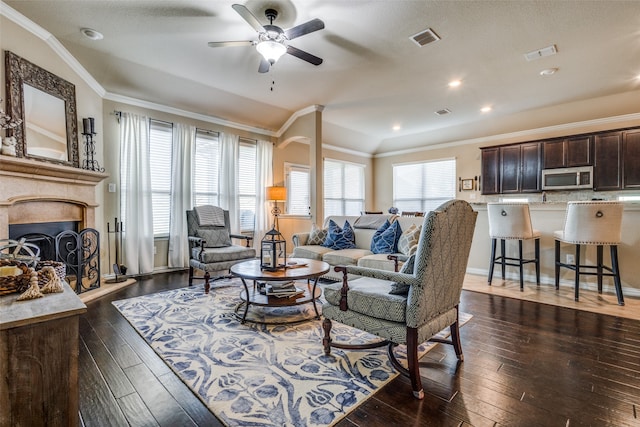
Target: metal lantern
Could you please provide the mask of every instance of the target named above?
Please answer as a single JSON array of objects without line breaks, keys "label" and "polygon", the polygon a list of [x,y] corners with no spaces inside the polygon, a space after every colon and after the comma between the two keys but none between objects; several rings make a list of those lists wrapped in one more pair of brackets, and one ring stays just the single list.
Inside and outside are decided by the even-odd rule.
[{"label": "metal lantern", "polygon": [[274,271],[285,268],[286,264],[286,242],[280,232],[273,227],[271,230],[267,232],[261,242],[260,258],[261,268],[262,269],[270,271]]}]

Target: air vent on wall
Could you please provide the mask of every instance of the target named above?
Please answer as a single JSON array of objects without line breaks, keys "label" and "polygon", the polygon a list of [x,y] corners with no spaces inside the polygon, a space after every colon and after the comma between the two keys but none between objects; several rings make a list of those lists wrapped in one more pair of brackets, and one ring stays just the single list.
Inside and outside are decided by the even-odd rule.
[{"label": "air vent on wall", "polygon": [[443,109],[442,109],[435,111],[435,114],[442,116],[442,115],[446,115],[451,113],[451,110],[445,108]]},{"label": "air vent on wall", "polygon": [[440,38],[433,30],[429,28],[410,37],[411,40],[421,47],[432,42],[440,40]]}]

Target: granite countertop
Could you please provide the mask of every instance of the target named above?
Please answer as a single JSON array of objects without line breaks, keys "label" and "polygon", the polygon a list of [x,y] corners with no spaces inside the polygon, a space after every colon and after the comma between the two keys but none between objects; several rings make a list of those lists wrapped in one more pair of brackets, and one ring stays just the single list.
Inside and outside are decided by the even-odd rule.
[{"label": "granite countertop", "polygon": [[[532,201],[528,203],[531,210],[560,210],[565,211],[567,203],[566,201],[558,201],[542,202]],[[640,211],[640,202],[628,202],[623,202],[625,211]],[[487,202],[470,202],[471,206],[475,209],[486,210]]]},{"label": "granite countertop", "polygon": [[87,309],[85,305],[67,283],[63,281],[64,292],[60,293],[48,294],[41,298],[25,301],[16,301],[21,293],[14,293],[0,297],[0,330],[4,330],[71,316],[84,313]]}]

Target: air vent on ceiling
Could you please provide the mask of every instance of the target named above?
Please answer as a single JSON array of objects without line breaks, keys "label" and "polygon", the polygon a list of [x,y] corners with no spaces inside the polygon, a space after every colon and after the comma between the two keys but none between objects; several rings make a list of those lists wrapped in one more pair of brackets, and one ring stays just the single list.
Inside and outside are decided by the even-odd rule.
[{"label": "air vent on ceiling", "polygon": [[443,109],[442,109],[435,111],[435,114],[442,116],[443,115],[450,114],[451,112],[452,111],[446,108],[445,108]]},{"label": "air vent on ceiling", "polygon": [[440,38],[433,30],[429,28],[410,37],[411,40],[421,47],[432,42],[440,40]]},{"label": "air vent on ceiling", "polygon": [[527,61],[530,61],[538,59],[544,57],[553,55],[557,53],[557,49],[555,45],[553,45],[537,50],[526,53],[524,55]]}]

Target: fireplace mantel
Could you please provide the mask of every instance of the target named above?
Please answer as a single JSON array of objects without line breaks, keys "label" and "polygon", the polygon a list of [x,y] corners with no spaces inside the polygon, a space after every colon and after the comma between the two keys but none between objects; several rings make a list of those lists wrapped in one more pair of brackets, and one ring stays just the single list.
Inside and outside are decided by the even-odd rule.
[{"label": "fireplace mantel", "polygon": [[95,228],[95,210],[98,206],[96,199],[96,186],[110,175],[109,174],[29,159],[0,155],[0,239],[8,238],[8,224],[25,221],[29,223],[65,221],[73,220],[78,222],[80,228]]},{"label": "fireplace mantel", "polygon": [[80,183],[84,182],[89,185],[94,185],[109,177],[109,174],[61,165],[23,158],[19,158],[10,156],[0,155],[0,174],[4,175],[8,173],[12,175],[22,174],[31,178],[54,179],[72,180]]}]

